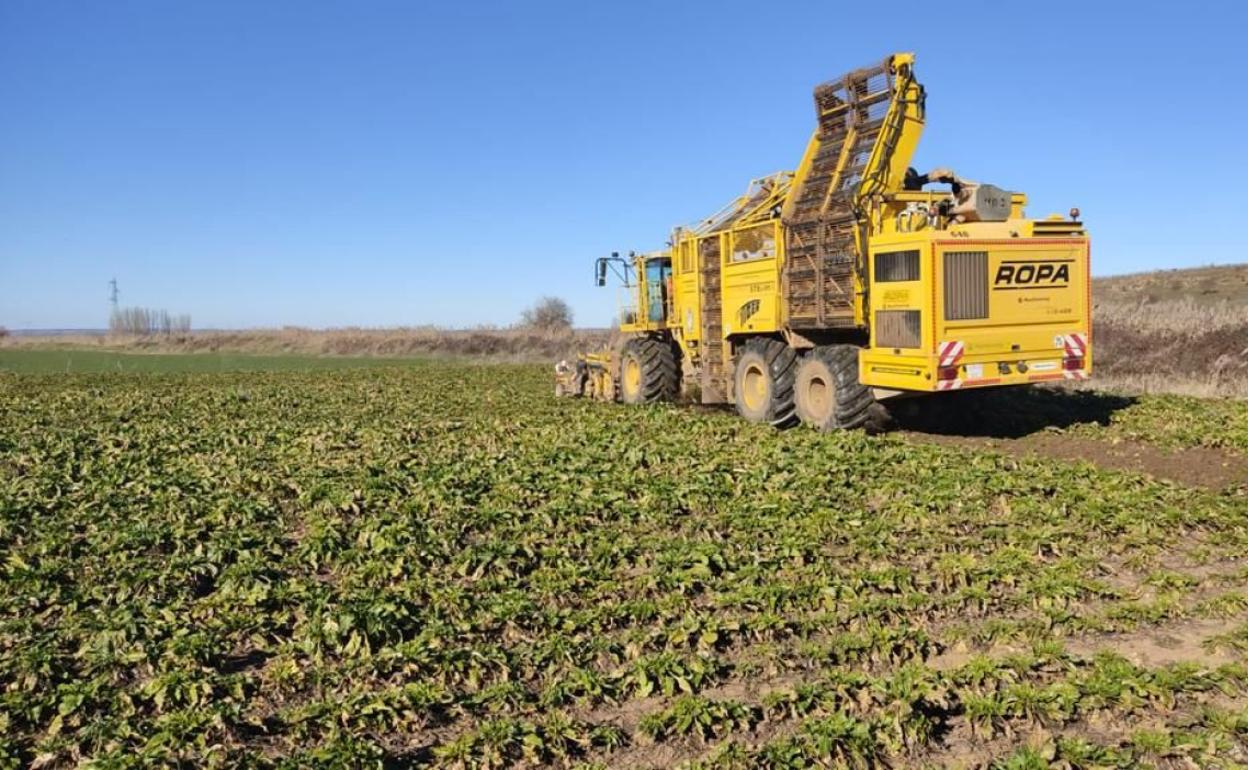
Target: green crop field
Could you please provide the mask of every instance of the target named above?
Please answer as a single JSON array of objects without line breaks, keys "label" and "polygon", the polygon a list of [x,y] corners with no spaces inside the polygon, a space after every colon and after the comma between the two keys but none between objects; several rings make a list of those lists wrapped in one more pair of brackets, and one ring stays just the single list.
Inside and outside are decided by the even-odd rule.
[{"label": "green crop field", "polygon": [[[1196,487],[1083,463],[916,441],[904,433],[878,436],[769,430],[717,411],[554,400],[546,367],[409,364],[376,368],[287,372],[0,374],[0,767],[673,767],[979,767],[1020,768],[1243,767],[1248,755],[1248,486]],[[1248,452],[1248,403],[1140,398],[1098,421],[1066,420],[1071,440],[1223,452],[1229,464]],[[1096,395],[1036,395],[1036,407],[1082,415]],[[7,351],[2,368],[23,369]]]},{"label": "green crop field", "polygon": [[139,372],[148,373],[294,371],[385,367],[413,363],[413,359],[370,357],[291,355],[257,355],[241,353],[125,353],[102,350],[85,350],[74,348],[46,348],[42,349],[0,349],[0,371],[27,374],[58,373],[67,374],[90,373],[120,373]]}]

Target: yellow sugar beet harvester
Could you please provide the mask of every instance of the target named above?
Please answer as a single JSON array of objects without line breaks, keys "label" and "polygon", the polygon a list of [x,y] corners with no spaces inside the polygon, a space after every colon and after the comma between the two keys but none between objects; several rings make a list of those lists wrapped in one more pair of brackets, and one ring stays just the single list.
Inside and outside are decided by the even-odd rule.
[{"label": "yellow sugar beet harvester", "polygon": [[674,229],[666,251],[599,258],[594,271],[600,286],[611,270],[623,281],[624,297],[620,327],[623,344],[555,367],[558,394],[637,403],[677,399],[682,392],[705,403],[733,402],[742,417],[783,427],[801,421],[822,429],[877,427],[885,417],[880,401],[959,389],[1087,379],[1092,369],[1089,238],[1074,208],[1069,218],[1027,219],[1025,195],[962,179],[946,168],[920,175],[909,167],[925,121],[925,91],[915,77],[913,54],[901,53],[815,88],[817,124],[797,169],[753,181],[745,194],[699,224]]}]

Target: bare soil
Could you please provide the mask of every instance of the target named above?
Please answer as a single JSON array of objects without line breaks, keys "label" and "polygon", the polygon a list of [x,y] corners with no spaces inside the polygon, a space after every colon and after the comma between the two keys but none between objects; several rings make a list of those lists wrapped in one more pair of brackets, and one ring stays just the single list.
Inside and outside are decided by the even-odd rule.
[{"label": "bare soil", "polygon": [[1087,462],[1102,468],[1142,474],[1191,486],[1217,490],[1248,484],[1248,458],[1217,449],[1199,447],[1171,450],[1139,442],[1125,441],[1111,442],[1046,432],[1034,433],[1016,438],[947,435],[907,431],[902,434],[912,441],[987,450],[1020,457],[1042,457],[1065,461]]},{"label": "bare soil", "polygon": [[1206,667],[1235,662],[1241,657],[1231,651],[1220,648],[1211,650],[1203,645],[1206,641],[1234,630],[1242,624],[1242,618],[1226,619],[1188,619],[1160,626],[1142,627],[1132,632],[1091,636],[1066,641],[1066,648],[1070,653],[1083,657],[1089,657],[1101,650],[1110,650],[1126,658],[1136,665],[1148,667],[1161,667],[1179,663],[1197,663]]}]

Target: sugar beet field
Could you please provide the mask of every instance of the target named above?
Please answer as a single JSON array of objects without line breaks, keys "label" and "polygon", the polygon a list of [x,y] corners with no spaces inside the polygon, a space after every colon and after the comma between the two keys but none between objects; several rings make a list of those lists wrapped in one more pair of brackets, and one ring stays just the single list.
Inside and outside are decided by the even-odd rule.
[{"label": "sugar beet field", "polygon": [[[1158,474],[1009,449],[1009,440],[955,438],[904,431],[878,437],[756,427],[723,412],[674,407],[638,408],[553,399],[546,367],[428,364],[320,372],[0,375],[0,766],[497,767],[998,767],[1002,768],[1243,767],[1248,753],[1248,485],[1238,473],[1248,452],[1248,404],[1171,398],[1112,399],[1091,394],[1029,393],[1014,404],[1066,418],[1026,430],[1048,442],[1151,457]],[[1166,459],[1222,475],[1166,474]]]}]

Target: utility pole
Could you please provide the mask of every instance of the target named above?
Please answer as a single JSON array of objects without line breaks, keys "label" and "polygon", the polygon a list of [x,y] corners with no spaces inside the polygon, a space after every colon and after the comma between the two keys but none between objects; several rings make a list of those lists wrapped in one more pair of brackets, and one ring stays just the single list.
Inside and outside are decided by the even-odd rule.
[{"label": "utility pole", "polygon": [[119,323],[119,309],[118,305],[119,291],[116,278],[114,277],[109,281],[110,290],[110,294],[109,298],[111,306],[111,311],[108,324],[109,331],[115,331],[115,325]]}]

